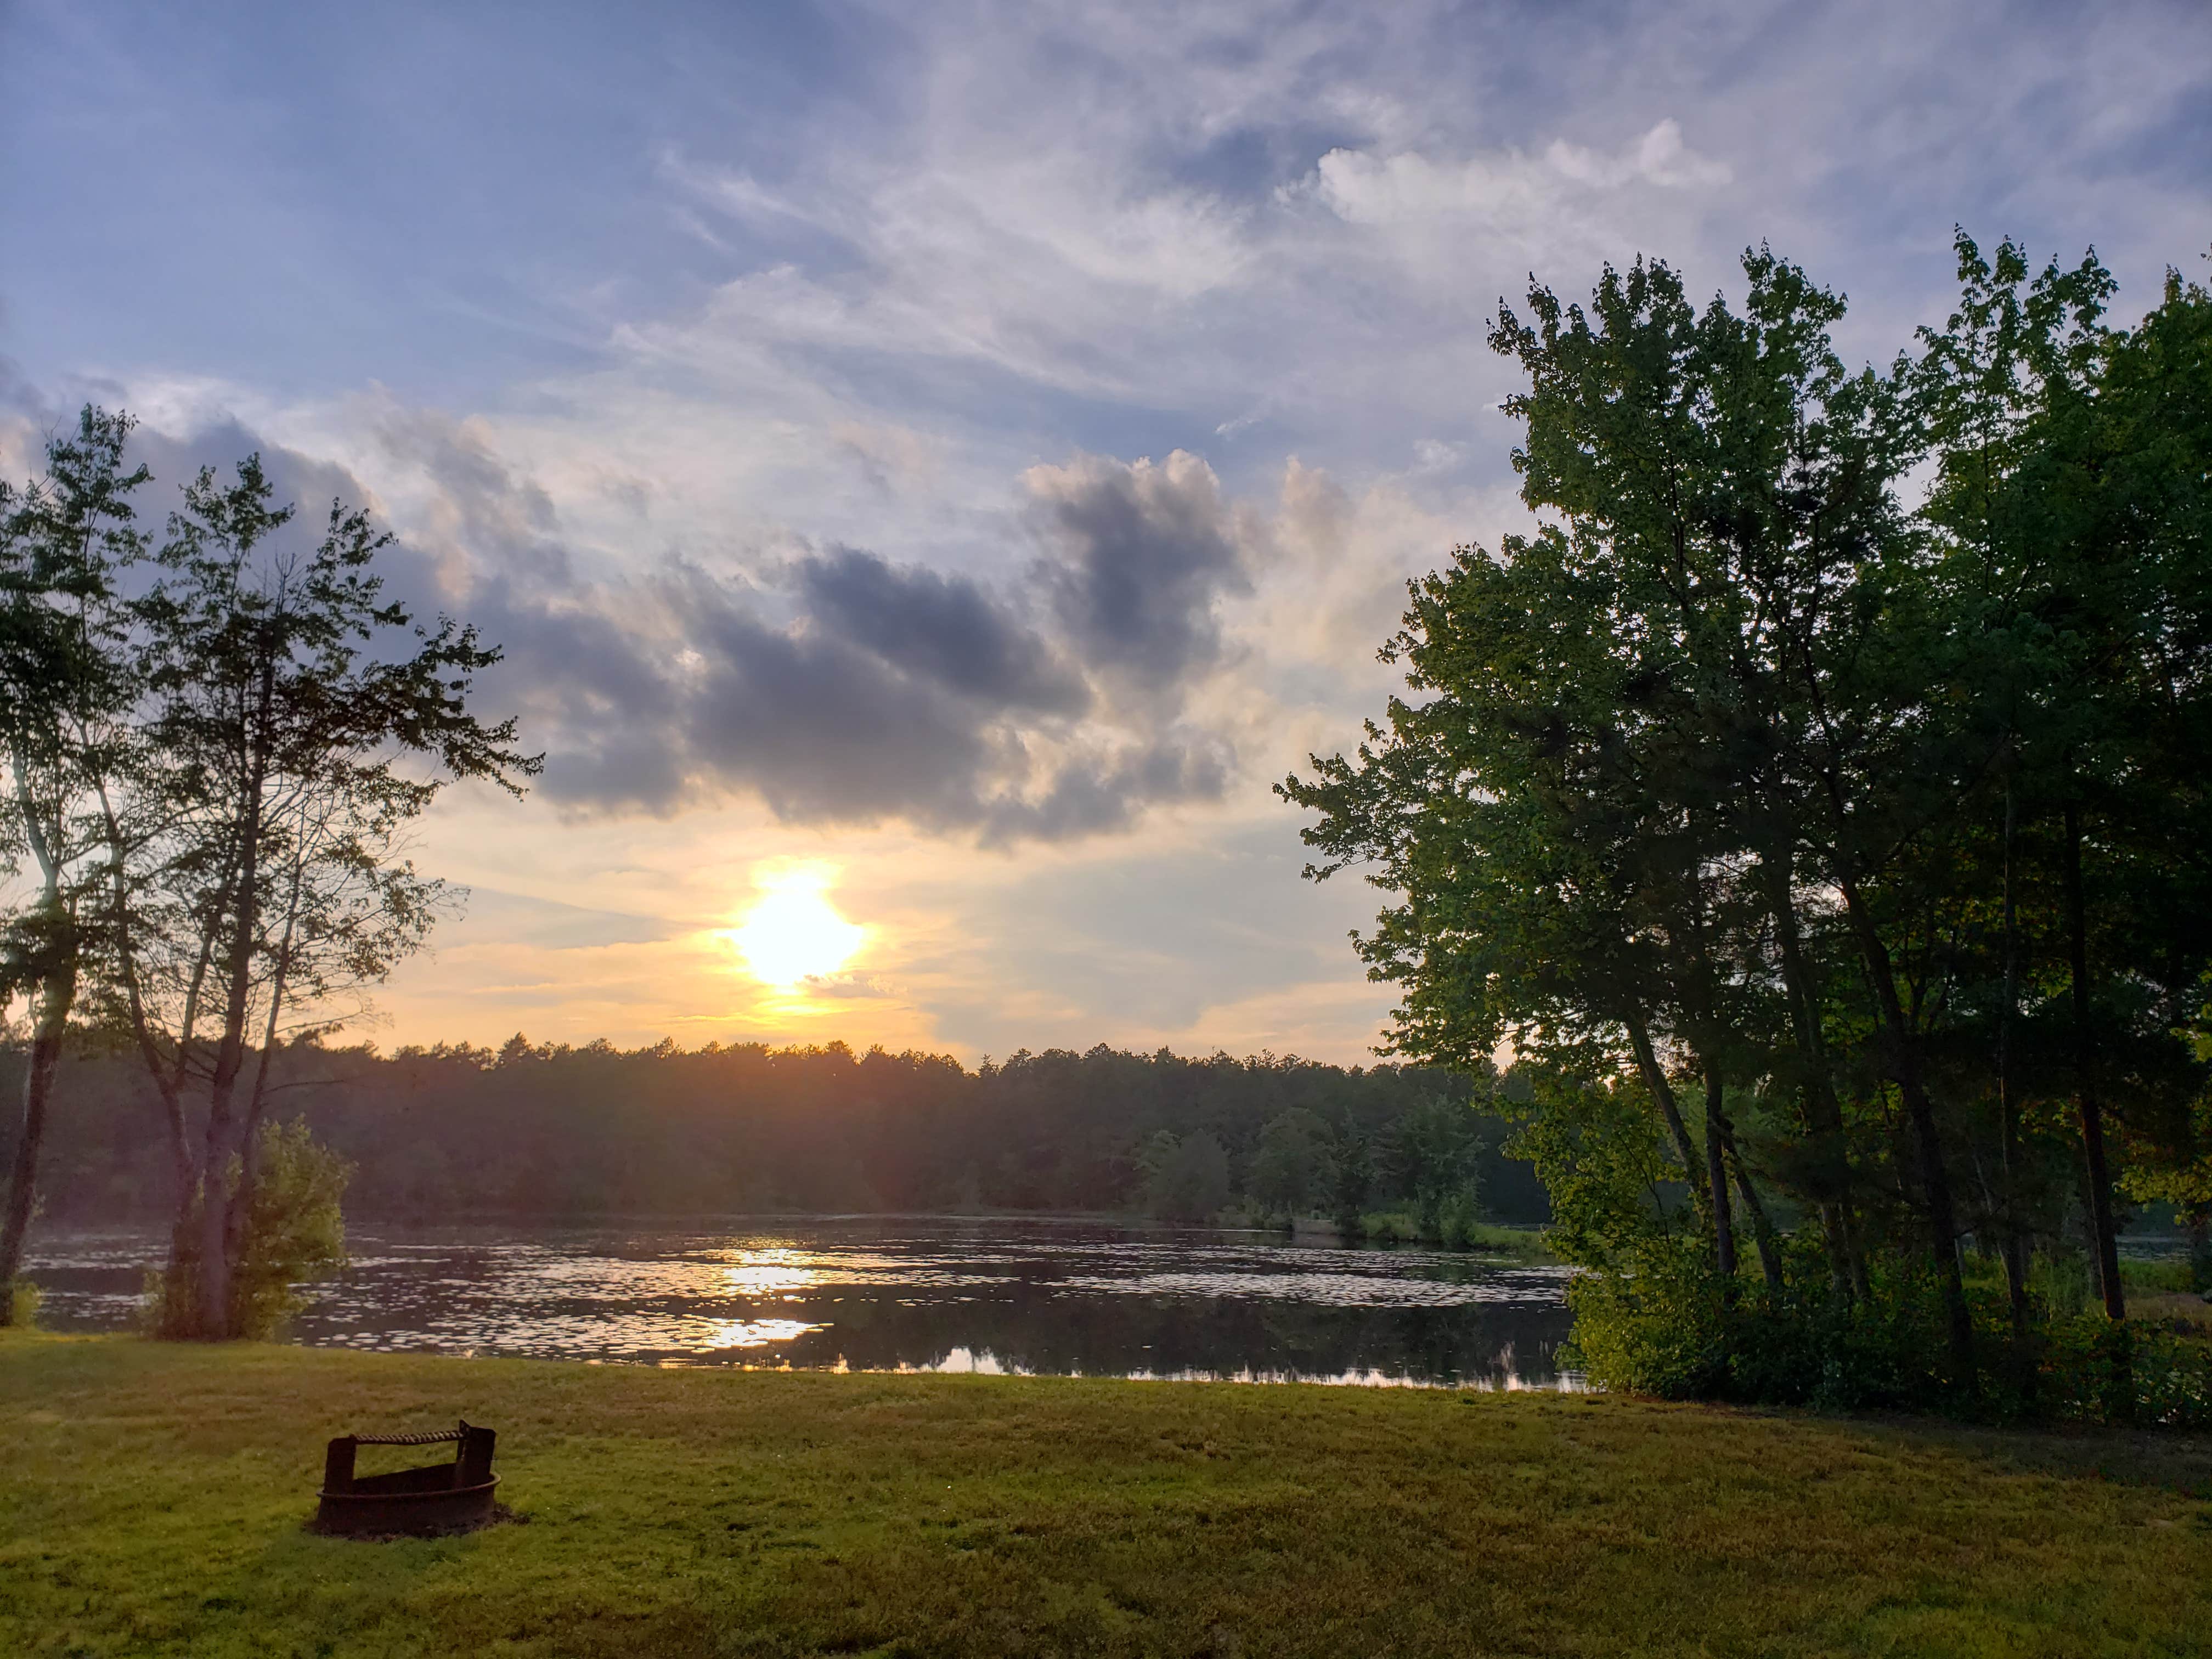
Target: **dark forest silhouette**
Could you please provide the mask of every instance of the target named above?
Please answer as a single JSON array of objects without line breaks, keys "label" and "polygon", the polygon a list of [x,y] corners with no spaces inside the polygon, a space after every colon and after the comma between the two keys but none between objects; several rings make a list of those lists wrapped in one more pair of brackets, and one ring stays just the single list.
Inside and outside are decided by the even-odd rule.
[{"label": "dark forest silhouette", "polygon": [[[306,1119],[317,1138],[356,1165],[346,1206],[356,1216],[672,1214],[972,1209],[1112,1211],[1147,1207],[1147,1163],[1167,1137],[1218,1141],[1226,1158],[1231,1200],[1246,1194],[1263,1132],[1289,1113],[1311,1113],[1332,1144],[1364,1152],[1372,1207],[1415,1203],[1440,1156],[1462,1159],[1451,1179],[1478,1182],[1483,1212],[1504,1221],[1541,1221],[1547,1203],[1530,1166],[1500,1154],[1505,1123],[1471,1111],[1464,1146],[1439,1156],[1402,1127],[1440,1101],[1464,1107],[1490,1085],[1462,1074],[1387,1065],[1351,1069],[1293,1058],[1189,1058],[1111,1050],[1027,1052],[970,1070],[948,1055],[745,1044],[700,1049],[533,1047],[518,1036],[500,1050],[462,1046],[396,1052],[295,1043],[272,1054],[272,1117]],[[60,1085],[73,1105],[51,1128],[42,1188],[50,1223],[154,1219],[174,1207],[173,1174],[159,1133],[162,1109],[133,1055],[91,1052],[65,1059]],[[24,1056],[14,1048],[0,1061],[8,1087],[18,1085]],[[1329,1208],[1334,1193],[1316,1189],[1308,1207]]]}]

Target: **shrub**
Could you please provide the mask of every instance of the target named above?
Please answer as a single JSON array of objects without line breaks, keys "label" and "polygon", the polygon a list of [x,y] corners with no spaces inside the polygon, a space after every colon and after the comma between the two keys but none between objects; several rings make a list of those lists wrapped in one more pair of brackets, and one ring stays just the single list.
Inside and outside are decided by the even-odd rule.
[{"label": "shrub", "polygon": [[[266,1122],[258,1132],[258,1170],[232,1282],[232,1309],[227,1328],[236,1336],[262,1340],[276,1335],[305,1304],[295,1286],[337,1273],[347,1263],[341,1200],[354,1169],[350,1164],[316,1140],[302,1118],[289,1125]],[[195,1330],[198,1325],[185,1301],[191,1278],[158,1271],[148,1275],[144,1321],[157,1335]],[[235,1190],[240,1171],[234,1159],[224,1184],[226,1194]]]},{"label": "shrub", "polygon": [[2199,1430],[2212,1428],[2212,1344],[2132,1321],[2116,1325],[2092,1314],[2052,1323],[2045,1336],[2040,1377],[2045,1410],[2058,1418],[2092,1422],[2129,1421],[2137,1425]]},{"label": "shrub", "polygon": [[1854,1300],[1836,1295],[1809,1246],[1785,1254],[1784,1285],[1778,1293],[1747,1279],[1723,1282],[1693,1240],[1647,1243],[1631,1267],[1580,1275],[1568,1291],[1576,1321],[1568,1358],[1603,1386],[1664,1397],[1715,1399],[1840,1411],[1884,1409],[1960,1411],[1993,1420],[2044,1419],[2188,1428],[2212,1427],[2212,1343],[2134,1320],[2116,1326],[2075,1295],[2077,1275],[2063,1260],[2039,1264],[2037,1283],[2053,1291],[2025,1348],[2015,1348],[2008,1306],[2000,1288],[1978,1289],[1970,1300],[1983,1368],[1970,1397],[1948,1374],[1942,1307],[1932,1273],[1892,1259],[1870,1263],[1869,1295]]},{"label": "shrub", "polygon": [[1452,1249],[1466,1249],[1474,1246],[1481,1231],[1479,1181],[1471,1175],[1454,1191],[1445,1197],[1439,1207],[1439,1242]]}]

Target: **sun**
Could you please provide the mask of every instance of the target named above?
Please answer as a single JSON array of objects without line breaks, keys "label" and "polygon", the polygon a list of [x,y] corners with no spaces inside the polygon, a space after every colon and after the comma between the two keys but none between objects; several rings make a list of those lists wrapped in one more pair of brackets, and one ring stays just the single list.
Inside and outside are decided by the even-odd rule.
[{"label": "sun", "polygon": [[726,935],[756,978],[770,986],[787,990],[807,980],[836,972],[858,952],[866,937],[866,929],[844,919],[824,896],[834,872],[814,864],[759,872],[754,878],[762,893],[740,925]]}]

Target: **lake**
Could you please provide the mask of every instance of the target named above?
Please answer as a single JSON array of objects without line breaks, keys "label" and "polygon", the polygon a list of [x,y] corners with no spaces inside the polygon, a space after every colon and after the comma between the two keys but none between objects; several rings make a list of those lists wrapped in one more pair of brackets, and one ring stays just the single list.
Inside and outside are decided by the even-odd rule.
[{"label": "lake", "polygon": [[[352,1266],[344,1279],[319,1286],[290,1334],[308,1346],[543,1357],[617,1363],[1518,1388],[1574,1387],[1553,1360],[1571,1321],[1561,1298],[1567,1273],[1462,1253],[1298,1245],[1271,1233],[1149,1229],[1073,1221],[866,1217],[592,1227],[357,1225],[349,1231]],[[57,1331],[126,1329],[146,1270],[162,1258],[161,1232],[57,1229],[33,1234],[28,1272],[46,1293],[40,1323]]]}]

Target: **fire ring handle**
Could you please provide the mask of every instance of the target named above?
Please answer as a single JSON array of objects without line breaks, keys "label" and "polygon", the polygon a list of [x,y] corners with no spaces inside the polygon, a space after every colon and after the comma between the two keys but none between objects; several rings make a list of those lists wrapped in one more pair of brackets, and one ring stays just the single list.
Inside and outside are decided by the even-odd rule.
[{"label": "fire ring handle", "polygon": [[413,1445],[459,1442],[465,1438],[471,1426],[463,1420],[453,1430],[401,1435],[375,1436],[349,1436],[343,1437],[361,1445]]}]

